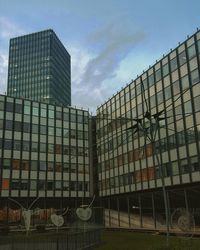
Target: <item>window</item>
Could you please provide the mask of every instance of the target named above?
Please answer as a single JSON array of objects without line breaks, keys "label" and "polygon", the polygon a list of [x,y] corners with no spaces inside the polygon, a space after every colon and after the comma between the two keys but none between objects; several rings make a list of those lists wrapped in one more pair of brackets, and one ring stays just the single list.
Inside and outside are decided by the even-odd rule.
[{"label": "window", "polygon": [[132,100],[135,96],[135,88],[133,89],[131,89],[131,98]]},{"label": "window", "polygon": [[200,53],[200,40],[198,40],[197,43],[198,49],[198,53]]},{"label": "window", "polygon": [[165,96],[165,100],[167,100],[171,98],[171,88],[169,85],[168,87],[164,89]]},{"label": "window", "polygon": [[14,159],[12,161],[12,169],[17,170],[21,169],[20,168],[20,160]]},{"label": "window", "polygon": [[2,179],[2,190],[8,190],[9,188],[9,179]]},{"label": "window", "polygon": [[39,180],[38,183],[38,189],[41,190],[45,190],[45,181],[43,180]]},{"label": "window", "polygon": [[29,151],[29,147],[30,143],[29,145],[30,142],[26,141],[23,141],[23,145],[22,150],[25,151]]},{"label": "window", "polygon": [[29,168],[29,161],[25,160],[23,160],[21,164],[22,170],[28,170]]},{"label": "window", "polygon": [[171,71],[174,71],[177,67],[177,58],[176,57],[170,61]]},{"label": "window", "polygon": [[3,120],[0,120],[0,129],[3,129]]},{"label": "window", "polygon": [[64,156],[65,155],[69,155],[69,146],[65,146],[64,144],[63,149]]},{"label": "window", "polygon": [[14,130],[20,132],[21,132],[22,128],[21,129],[22,125],[21,122],[15,121],[14,122]]},{"label": "window", "polygon": [[193,45],[188,48],[188,55],[189,59],[193,58],[196,54],[195,45],[194,43]]},{"label": "window", "polygon": [[54,171],[59,172],[61,172],[62,168],[62,164],[60,163],[56,163],[56,170]]},{"label": "window", "polygon": [[52,127],[48,127],[48,135],[54,135],[54,128]]},{"label": "window", "polygon": [[31,164],[31,170],[37,170],[38,168],[38,162],[36,161],[32,161]]},{"label": "window", "polygon": [[34,116],[38,116],[39,114],[39,112],[38,107],[33,107],[33,114]]},{"label": "window", "polygon": [[76,147],[71,147],[71,155],[77,156],[76,155]]},{"label": "window", "polygon": [[[147,79],[146,79],[144,80],[143,81],[143,85],[142,85],[144,88],[145,91],[148,87],[147,83]],[[129,99],[129,93],[130,92],[126,93],[126,101],[130,100]]]},{"label": "window", "polygon": [[54,153],[54,144],[48,144],[48,153]]},{"label": "window", "polygon": [[6,111],[9,112],[13,112],[13,103],[9,102],[7,102],[6,105]]},{"label": "window", "polygon": [[155,95],[154,95],[150,97],[150,104],[151,108],[155,107],[156,106],[156,102]]},{"label": "window", "polygon": [[7,150],[11,150],[12,148],[12,141],[7,139],[5,139],[4,142],[4,149]]},{"label": "window", "polygon": [[22,105],[20,104],[15,103],[15,112],[18,113],[22,113]]},{"label": "window", "polygon": [[77,133],[78,139],[83,140],[83,131],[77,131]]},{"label": "window", "polygon": [[56,128],[56,136],[59,136],[59,138],[62,134],[62,132],[61,128]]},{"label": "window", "polygon": [[89,120],[88,116],[84,116],[84,123],[87,124],[88,124],[88,118]]},{"label": "window", "polygon": [[55,184],[55,189],[57,190],[61,190],[61,181],[56,181]]},{"label": "window", "polygon": [[70,190],[72,191],[76,191],[76,182],[70,181]]},{"label": "window", "polygon": [[53,190],[53,188],[54,186],[52,181],[48,181],[47,184],[47,189],[49,190]]},{"label": "window", "polygon": [[20,190],[20,182],[17,180],[12,180],[11,187],[12,185],[12,189],[16,190]]},{"label": "window", "polygon": [[65,172],[69,172],[69,163],[64,163],[63,168],[64,173]]},{"label": "window", "polygon": [[54,110],[48,110],[49,119],[50,118],[54,118]]},{"label": "window", "polygon": [[26,105],[24,105],[24,114],[30,115],[30,106]]},{"label": "window", "polygon": [[177,161],[173,162],[172,163],[172,169],[173,175],[178,175],[179,174],[178,163]]},{"label": "window", "polygon": [[63,129],[63,135],[65,138],[69,138],[69,129]]},{"label": "window", "polygon": [[52,162],[48,162],[48,171],[53,171],[54,167],[54,163]]},{"label": "window", "polygon": [[4,110],[4,102],[0,101],[0,110]]},{"label": "window", "polygon": [[83,123],[83,116],[82,115],[78,115],[77,118],[77,122],[79,123]]},{"label": "window", "polygon": [[40,161],[40,166],[39,164],[40,171],[46,171],[47,167],[46,165],[46,161]]},{"label": "window", "polygon": [[69,113],[64,113],[64,119],[65,121],[69,121]]},{"label": "window", "polygon": [[138,96],[141,92],[141,84],[140,84],[136,86],[136,92]]},{"label": "window", "polygon": [[5,123],[5,129],[10,130],[12,130],[13,125],[13,121],[11,120],[6,120]]},{"label": "window", "polygon": [[70,134],[70,138],[75,139],[76,139],[76,130],[72,130],[70,131],[71,133]]},{"label": "window", "polygon": [[179,81],[177,81],[173,83],[173,95],[176,95],[180,93],[180,90]]},{"label": "window", "polygon": [[179,62],[180,66],[184,64],[185,62],[186,64],[186,52],[184,51],[180,54],[179,55]]},{"label": "window", "polygon": [[63,181],[63,190],[67,190],[68,192],[69,188],[69,182],[67,181]]},{"label": "window", "polygon": [[153,74],[149,76],[149,87],[153,85],[154,83],[154,75]]},{"label": "window", "polygon": [[199,80],[199,74],[198,69],[195,69],[195,70],[191,72],[191,77],[192,85],[198,82]]},{"label": "window", "polygon": [[46,151],[46,144],[44,143],[40,143],[40,152],[41,152],[45,153]]},{"label": "window", "polygon": [[200,169],[199,164],[198,157],[194,156],[196,157],[191,157],[190,159],[192,170],[193,171],[199,171],[199,167]]},{"label": "window", "polygon": [[189,86],[189,82],[188,75],[187,75],[183,77],[182,76],[181,81],[182,91],[188,88]]},{"label": "window", "polygon": [[[176,107],[175,110],[175,114],[178,115],[182,114],[182,109],[181,105],[180,105]],[[171,137],[170,136],[170,138],[171,138]]]},{"label": "window", "polygon": [[192,108],[191,101],[187,101],[189,102],[184,103],[185,113],[191,113],[192,112]]},{"label": "window", "polygon": [[182,174],[189,173],[190,171],[190,167],[188,163],[188,161],[189,160],[185,159],[180,161],[181,169]]},{"label": "window", "polygon": [[6,169],[10,169],[11,161],[10,159],[3,159],[3,168]]},{"label": "window", "polygon": [[169,72],[169,67],[168,63],[164,65],[163,68],[163,76],[166,76]]},{"label": "window", "polygon": [[71,120],[71,122],[76,122],[76,115],[74,114],[70,114]]},{"label": "window", "polygon": [[161,69],[159,69],[155,72],[156,82],[160,80],[161,78]]},{"label": "window", "polygon": [[200,111],[200,96],[198,96],[194,98],[194,101],[195,111]]},{"label": "window", "polygon": [[19,140],[14,140],[13,147],[14,150],[16,150],[20,151],[21,149],[21,141]]},{"label": "window", "polygon": [[62,145],[58,144],[56,144],[56,154],[61,154],[62,152]]},{"label": "window", "polygon": [[46,126],[42,125],[40,125],[40,134],[46,135],[47,130],[46,132]]},{"label": "window", "polygon": [[37,184],[36,180],[30,180],[30,190],[36,190],[37,188]]},{"label": "window", "polygon": [[58,111],[56,111],[56,119],[57,119],[61,120],[62,118],[62,112]]},{"label": "window", "polygon": [[30,123],[24,123],[23,126],[23,132],[25,132],[29,133],[30,131]]},{"label": "window", "polygon": [[42,108],[41,111],[41,117],[46,117],[47,112],[46,109]]},{"label": "window", "polygon": [[38,134],[38,125],[36,124],[32,124],[32,133],[34,134]]},{"label": "window", "polygon": [[36,142],[32,142],[31,149],[32,152],[38,152],[38,143]]},{"label": "window", "polygon": [[157,100],[158,104],[159,104],[163,102],[163,92],[161,90],[158,94],[157,92]]}]

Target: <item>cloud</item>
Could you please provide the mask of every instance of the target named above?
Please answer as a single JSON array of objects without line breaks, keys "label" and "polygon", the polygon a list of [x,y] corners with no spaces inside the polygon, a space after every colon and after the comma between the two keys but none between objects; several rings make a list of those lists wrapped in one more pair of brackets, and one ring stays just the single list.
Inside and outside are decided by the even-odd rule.
[{"label": "cloud", "polygon": [[0,87],[0,93],[3,94],[6,92],[7,80],[7,74],[8,62],[8,58],[6,54],[2,54],[0,51],[0,80],[1,78]]},{"label": "cloud", "polygon": [[141,32],[132,32],[128,31],[122,27],[117,26],[113,25],[109,25],[101,30],[95,32],[90,36],[89,40],[92,46],[99,46],[99,51],[96,57],[91,59],[88,63],[85,72],[84,76],[82,79],[83,82],[86,82],[92,86],[101,84],[103,81],[116,76],[116,72],[120,63],[129,53],[137,43],[144,39],[144,34]]},{"label": "cloud", "polygon": [[8,64],[8,53],[9,47],[8,49],[9,40],[10,38],[27,33],[17,25],[9,20],[3,17],[0,17],[0,93],[3,94],[6,92],[7,84]]},{"label": "cloud", "polygon": [[0,17],[0,39],[5,39],[6,41],[12,37],[13,37],[24,34],[26,32],[14,23],[7,19],[3,17]]},{"label": "cloud", "polygon": [[[94,112],[95,108],[103,102],[115,92],[120,85],[124,85],[124,82],[118,82],[122,79],[118,73],[120,64],[131,52],[139,42],[143,41],[145,36],[143,32],[137,32],[125,29],[121,26],[109,25],[104,28],[97,30],[91,33],[87,39],[87,44],[88,48],[92,48],[90,53],[85,51],[80,48],[74,51],[70,51],[72,58],[72,81],[73,97],[72,99],[73,103],[80,104],[90,108]],[[127,81],[129,80],[127,76]]]}]

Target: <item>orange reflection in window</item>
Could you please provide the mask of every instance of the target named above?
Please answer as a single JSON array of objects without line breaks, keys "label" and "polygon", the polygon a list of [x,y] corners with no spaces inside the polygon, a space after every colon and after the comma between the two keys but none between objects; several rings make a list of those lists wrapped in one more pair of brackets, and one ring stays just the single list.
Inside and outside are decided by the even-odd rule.
[{"label": "orange reflection in window", "polygon": [[3,179],[2,182],[2,189],[4,190],[8,190],[9,188],[9,179]]}]

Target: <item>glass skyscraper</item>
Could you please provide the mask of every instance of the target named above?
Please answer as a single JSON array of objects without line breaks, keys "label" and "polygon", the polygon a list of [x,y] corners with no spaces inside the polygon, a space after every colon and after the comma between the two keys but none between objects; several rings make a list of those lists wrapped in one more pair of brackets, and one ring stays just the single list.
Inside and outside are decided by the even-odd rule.
[{"label": "glass skyscraper", "polygon": [[17,37],[10,40],[9,56],[8,83],[7,92],[8,96],[30,99],[34,101],[40,101],[52,104],[62,105],[66,106],[71,105],[71,75],[70,56],[67,51],[54,32],[55,31],[49,29],[44,31]]}]

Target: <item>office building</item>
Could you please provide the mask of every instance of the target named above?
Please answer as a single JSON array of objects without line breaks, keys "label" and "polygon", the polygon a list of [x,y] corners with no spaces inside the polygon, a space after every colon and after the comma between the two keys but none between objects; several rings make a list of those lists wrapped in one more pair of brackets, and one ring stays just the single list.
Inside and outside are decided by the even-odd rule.
[{"label": "office building", "polygon": [[14,206],[15,210],[12,210],[14,203],[8,199],[9,197],[19,202],[26,207],[28,203],[30,204],[36,197],[40,197],[39,202],[41,208],[55,208],[68,207],[73,208],[93,195],[92,185],[90,178],[91,171],[89,141],[90,140],[89,129],[89,115],[88,111],[43,103],[29,100],[16,98],[0,95],[0,181],[1,185],[0,194],[1,199],[0,214],[0,221],[12,220],[15,212],[20,213],[19,207]]},{"label": "office building", "polygon": [[[106,209],[106,226],[139,227],[157,227],[165,222],[165,214],[163,196],[163,177],[167,195],[170,217],[177,206],[191,209],[199,207],[200,183],[200,84],[200,31],[197,32],[171,51],[147,70],[97,109],[97,133],[99,192],[103,205]],[[150,141],[151,137],[156,131],[155,144]]]},{"label": "office building", "polygon": [[9,55],[8,80],[7,92],[8,96],[29,99],[35,101],[45,102],[51,104],[62,105],[66,106],[71,105],[71,75],[70,56],[65,48],[52,29],[43,31],[18,37],[17,37],[10,40]]}]

